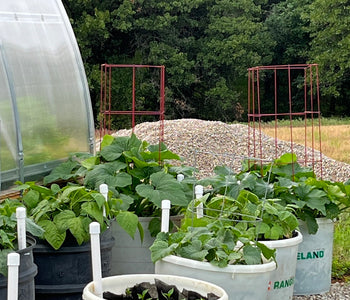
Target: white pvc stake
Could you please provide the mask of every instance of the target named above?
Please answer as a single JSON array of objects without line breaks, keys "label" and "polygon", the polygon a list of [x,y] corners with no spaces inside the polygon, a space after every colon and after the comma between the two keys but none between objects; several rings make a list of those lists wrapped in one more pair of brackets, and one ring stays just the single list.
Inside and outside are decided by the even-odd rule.
[{"label": "white pvc stake", "polygon": [[[106,203],[108,200],[108,185],[106,184],[101,184],[99,187],[100,192],[105,198]],[[103,207],[103,216],[106,217],[106,214],[105,207]]]},{"label": "white pvc stake", "polygon": [[25,222],[26,218],[26,208],[22,207],[18,207],[16,210],[17,225],[18,245],[19,250],[25,249],[27,247],[26,242],[26,226]]},{"label": "white pvc stake", "polygon": [[[196,199],[203,197],[203,186],[201,185],[196,185],[195,188],[195,193]],[[196,209],[197,213],[197,218],[202,218],[204,214],[203,211],[203,203],[199,203],[199,204]]]},{"label": "white pvc stake", "polygon": [[177,176],[177,180],[178,182],[182,182],[184,179],[184,175],[182,174],[178,174]]},{"label": "white pvc stake", "polygon": [[90,233],[91,239],[91,247],[92,267],[93,275],[94,289],[95,295],[102,298],[103,291],[102,288],[102,276],[101,263],[100,242],[100,224],[97,222],[92,222],[89,226]]},{"label": "white pvc stake", "polygon": [[9,253],[7,257],[8,273],[7,297],[8,300],[18,300],[18,278],[19,274],[20,256],[18,253]]},{"label": "white pvc stake", "polygon": [[162,212],[161,217],[161,232],[169,232],[169,225],[170,213],[171,201],[169,200],[162,200],[161,205]]}]

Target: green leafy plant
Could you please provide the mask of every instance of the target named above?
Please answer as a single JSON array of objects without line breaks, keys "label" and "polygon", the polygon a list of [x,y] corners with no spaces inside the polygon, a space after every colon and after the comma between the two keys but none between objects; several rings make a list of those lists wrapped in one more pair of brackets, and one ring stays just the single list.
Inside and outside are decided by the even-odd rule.
[{"label": "green leafy plant", "polygon": [[212,218],[218,218],[230,220],[235,224],[235,228],[245,233],[250,239],[267,240],[275,240],[287,238],[291,238],[297,228],[299,223],[294,213],[294,209],[289,205],[283,206],[278,203],[280,199],[262,199],[253,193],[247,190],[241,190],[236,199],[221,195],[217,195],[208,201],[203,203],[206,215]]},{"label": "green leafy plant", "polygon": [[[160,216],[161,201],[168,198],[172,203],[172,214],[176,215],[186,206],[192,198],[192,182],[191,177],[193,168],[170,165],[169,161],[181,161],[180,157],[167,149],[164,143],[157,145],[151,145],[145,141],[140,140],[133,134],[129,137],[113,137],[106,134],[101,143],[101,150],[95,155],[84,153],[75,153],[67,160],[54,169],[49,175],[44,178],[44,185],[59,181],[64,183],[71,182],[83,185],[92,190],[98,190],[100,184],[107,184],[113,197],[128,204],[128,210],[139,216]],[[187,178],[181,182],[177,181],[176,176],[180,173],[185,174]],[[157,225],[149,225],[158,228],[159,221],[154,221]]]},{"label": "green leafy plant", "polygon": [[338,218],[340,213],[350,207],[350,183],[334,182],[317,179],[315,173],[309,168],[303,168],[298,164],[296,155],[287,154],[276,160],[270,165],[273,184],[274,197],[281,199],[281,205],[293,205],[296,217],[306,222],[310,234],[316,233],[318,229],[316,218],[324,217],[330,219]]},{"label": "green leafy plant", "polygon": [[153,298],[146,298],[149,297],[148,290],[149,289],[146,289],[142,291],[142,294],[138,294],[137,297],[138,295],[138,299],[143,300],[149,300]]},{"label": "green leafy plant", "polygon": [[[0,205],[0,274],[7,275],[7,255],[11,252],[15,251],[18,247],[17,240],[17,228],[16,209],[19,207],[23,207],[23,205],[20,201],[13,199],[5,199]],[[26,230],[30,233],[35,236],[43,236],[44,230],[33,222],[30,218],[26,218]]]},{"label": "green leafy plant", "polygon": [[27,208],[28,215],[32,218],[35,223],[44,228],[45,232],[43,238],[56,250],[60,248],[66,239],[68,231],[74,237],[78,245],[90,240],[89,230],[89,224],[94,221],[98,222],[101,226],[101,233],[108,228],[111,219],[115,218],[118,223],[130,236],[134,237],[136,231],[138,228],[143,239],[143,231],[136,215],[126,210],[129,204],[120,199],[110,198],[106,201],[103,195],[98,192],[79,185],[67,185],[62,188],[56,184],[52,184],[50,188],[36,184],[35,182],[27,182],[23,184],[19,182],[18,190],[21,190],[23,195],[20,200],[24,203]]},{"label": "green leafy plant", "polygon": [[206,226],[191,227],[185,225],[176,232],[172,233],[159,232],[156,239],[150,248],[151,252],[152,261],[155,262],[169,255],[175,255],[190,259],[201,261],[206,261],[216,266],[225,267],[229,264],[259,264],[263,262],[263,258],[268,260],[274,258],[275,250],[267,247],[263,244],[256,241],[252,240],[228,221],[218,220],[207,222],[202,219],[191,220],[204,225],[202,222],[206,223]]},{"label": "green leafy plant", "polygon": [[331,219],[337,218],[340,212],[350,207],[350,181],[345,183],[337,182],[333,182],[317,179],[315,174],[311,168],[301,166],[298,162],[295,154],[287,153],[270,163],[262,164],[247,160],[242,162],[242,171],[236,175],[227,166],[220,166],[215,168],[215,176],[203,179],[199,183],[206,186],[210,185],[212,188],[209,192],[211,197],[218,193],[229,196],[236,199],[242,190],[250,191],[262,199],[275,199],[279,205],[286,207],[290,211],[298,218],[306,222],[310,234],[317,232],[318,228],[316,218],[323,217]]},{"label": "green leafy plant", "polygon": [[174,292],[174,288],[172,288],[167,292],[163,292],[162,290],[162,295],[166,298],[164,299],[170,300],[172,295]]}]

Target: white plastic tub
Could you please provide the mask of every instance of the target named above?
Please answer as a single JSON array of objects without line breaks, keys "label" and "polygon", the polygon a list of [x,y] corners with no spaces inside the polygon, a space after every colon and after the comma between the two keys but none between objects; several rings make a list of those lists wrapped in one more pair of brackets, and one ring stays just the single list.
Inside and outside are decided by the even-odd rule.
[{"label": "white plastic tub", "polygon": [[165,274],[180,275],[210,282],[220,286],[226,291],[230,299],[249,300],[262,300],[267,299],[268,284],[270,280],[270,274],[277,267],[274,261],[258,265],[230,265],[224,268],[216,267],[207,262],[202,262],[175,256],[174,255],[170,255],[155,263],[155,274]]},{"label": "white plastic tub", "polygon": [[296,269],[296,277],[294,291],[294,295],[301,295],[320,294],[328,292],[331,286],[331,273],[332,265],[333,247],[334,223],[332,220],[324,218],[318,218],[317,222],[319,226],[317,233],[313,235],[308,233],[306,225],[303,221],[300,221],[299,228],[303,235],[303,241],[299,246],[298,257]]},{"label": "white plastic tub", "polygon": [[[103,291],[109,291],[113,293],[121,294],[125,293],[125,289],[139,283],[143,282],[147,282],[154,283],[154,279],[157,278],[169,284],[175,285],[180,291],[183,289],[191,290],[199,293],[204,296],[208,293],[213,293],[219,297],[219,300],[228,300],[228,296],[224,289],[214,284],[200,280],[198,280],[191,278],[180,276],[152,274],[129,274],[127,275],[121,275],[103,278],[102,281],[102,287]],[[103,298],[99,297],[94,294],[94,283],[90,282],[84,289],[83,294],[83,300],[102,300]]]},{"label": "white plastic tub", "polygon": [[[112,249],[112,253],[111,275],[134,274],[155,274],[155,266],[151,259],[151,252],[149,248],[154,242],[155,238],[150,235],[148,228],[149,224],[153,217],[139,217],[139,220],[144,230],[144,238],[142,243],[138,231],[136,233],[134,239],[133,239],[120,227],[115,220],[112,224],[112,228],[113,236],[116,242]],[[179,225],[179,224],[183,216],[171,216],[170,219],[173,223]]]},{"label": "white plastic tub", "polygon": [[293,297],[293,293],[295,282],[296,265],[297,263],[298,248],[303,239],[302,233],[297,232],[297,236],[292,238],[280,240],[266,241],[260,242],[271,248],[276,249],[276,257],[277,267],[275,271],[271,275],[271,279],[269,283],[268,294],[268,300],[291,300]]}]

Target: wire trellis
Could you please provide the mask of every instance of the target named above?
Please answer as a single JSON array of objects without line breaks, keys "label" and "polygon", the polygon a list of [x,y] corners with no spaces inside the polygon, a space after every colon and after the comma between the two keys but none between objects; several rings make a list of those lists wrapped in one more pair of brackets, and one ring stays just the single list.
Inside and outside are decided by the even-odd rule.
[{"label": "wire trellis", "polygon": [[[193,186],[193,199],[198,199],[202,197],[196,193],[196,182],[200,181],[196,177],[197,169],[198,155],[206,154],[215,156],[216,158],[221,157],[225,158],[223,165],[228,167],[229,173],[225,176],[235,176],[238,174],[234,172],[234,161],[239,160],[242,162],[246,160],[250,164],[251,162],[268,163],[272,164],[267,175],[265,194],[262,200],[262,204],[260,216],[256,216],[233,212],[230,213],[230,218],[225,216],[225,212],[227,212],[227,208],[225,207],[229,185],[226,184],[222,197],[222,201],[220,209],[216,209],[207,207],[204,207],[202,202],[193,200],[187,209],[192,215],[192,223],[193,225],[196,214],[198,218],[203,217],[220,220],[226,222],[233,222],[233,224],[240,223],[256,223],[256,234],[255,241],[258,241],[258,233],[260,232],[260,228],[265,210],[265,205],[268,191],[268,187],[270,183],[272,168],[274,161],[266,159],[243,156],[226,153],[219,153],[208,151],[196,150],[193,153],[194,157],[193,176],[195,179]],[[230,162],[228,166],[226,163],[228,158]],[[202,195],[203,197],[203,190]]]}]

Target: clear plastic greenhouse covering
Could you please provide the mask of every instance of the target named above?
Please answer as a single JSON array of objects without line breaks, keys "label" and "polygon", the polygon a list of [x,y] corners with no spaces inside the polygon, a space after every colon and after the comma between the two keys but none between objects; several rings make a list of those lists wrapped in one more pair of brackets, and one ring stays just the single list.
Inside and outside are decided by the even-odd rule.
[{"label": "clear plastic greenhouse covering", "polygon": [[61,0],[0,0],[0,138],[1,190],[8,188],[17,180],[23,181],[36,179],[48,173],[55,166],[73,152],[94,152],[94,130],[93,117],[89,92],[83,64],[75,37]]}]

